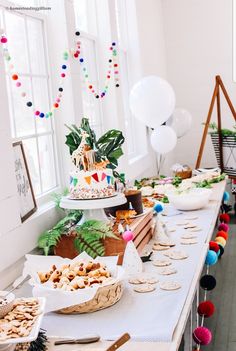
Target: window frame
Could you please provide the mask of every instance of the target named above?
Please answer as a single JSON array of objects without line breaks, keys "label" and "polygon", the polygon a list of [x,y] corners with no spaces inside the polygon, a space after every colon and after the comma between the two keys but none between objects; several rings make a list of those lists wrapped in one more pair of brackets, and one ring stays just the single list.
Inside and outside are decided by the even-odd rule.
[{"label": "window frame", "polygon": [[[34,118],[34,123],[35,133],[18,137],[16,137],[15,117],[11,116],[11,126],[13,123],[14,132],[14,136],[11,135],[12,143],[22,140],[23,144],[25,140],[34,138],[36,140],[37,150],[37,156],[39,161],[39,149],[38,138],[45,136],[51,136],[52,140],[52,149],[54,160],[56,182],[56,186],[35,196],[38,208],[39,207],[43,206],[51,201],[53,193],[61,190],[61,171],[59,166],[56,128],[54,114],[50,120],[50,131],[38,132],[36,122]],[[27,52],[27,56],[30,57],[29,48],[29,42],[27,24],[27,18],[31,18],[34,20],[40,20],[41,22],[43,37],[43,42],[45,58],[45,64],[46,74],[33,74],[29,63],[29,73],[24,73],[18,72],[21,76],[30,78],[30,85],[33,102],[34,100],[34,93],[32,83],[32,79],[37,78],[45,78],[47,83],[49,106],[52,102],[52,84],[50,68],[50,59],[48,49],[47,26],[47,15],[43,15],[38,11],[27,10],[27,12],[19,10],[14,10],[14,14],[19,16],[24,19],[24,27],[26,38]],[[0,7],[1,11],[12,12],[6,8],[12,7],[20,7],[22,6],[7,0],[0,0]],[[8,100],[12,102],[13,98],[12,87],[10,87],[10,97],[7,93]],[[38,163],[39,167],[40,188],[42,192],[42,180],[40,168],[40,163]],[[5,72],[5,77],[6,87],[7,89],[7,78],[9,81],[10,74],[9,72]],[[5,17],[3,14],[3,25],[6,29]],[[14,112],[14,107],[12,103],[11,108]],[[9,111],[10,115],[13,113]],[[10,105],[8,101],[9,109]]]}]

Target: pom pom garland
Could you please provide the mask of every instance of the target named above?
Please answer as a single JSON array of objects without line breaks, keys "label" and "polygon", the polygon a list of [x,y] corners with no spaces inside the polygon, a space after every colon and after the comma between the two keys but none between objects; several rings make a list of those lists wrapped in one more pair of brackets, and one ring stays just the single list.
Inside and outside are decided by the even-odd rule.
[{"label": "pom pom garland", "polygon": [[193,332],[193,338],[196,343],[202,345],[207,345],[211,342],[212,338],[212,336],[211,332],[208,328],[204,327],[197,327]]},{"label": "pom pom garland", "polygon": [[202,289],[209,291],[213,290],[215,288],[216,284],[216,280],[212,275],[208,275],[208,274],[201,277],[200,281],[200,285]]},{"label": "pom pom garland", "polygon": [[228,232],[229,228],[228,224],[224,223],[222,223],[218,226],[218,230],[221,231],[221,230],[227,232]]},{"label": "pom pom garland", "polygon": [[230,222],[230,218],[229,214],[225,213],[224,213],[219,216],[220,222],[223,222],[228,224]]},{"label": "pom pom garland", "polygon": [[226,240],[222,237],[218,237],[214,240],[219,244],[221,244],[224,248],[226,244]]},{"label": "pom pom garland", "polygon": [[217,254],[220,250],[218,243],[214,242],[215,241],[210,241],[209,244],[209,249],[216,252]]},{"label": "pom pom garland", "polygon": [[216,237],[221,237],[225,239],[227,242],[228,238],[228,233],[224,231],[219,231],[218,233],[217,231]]},{"label": "pom pom garland", "polygon": [[207,318],[211,317],[214,313],[215,312],[215,308],[214,304],[210,301],[203,301],[205,302],[201,302],[198,307],[198,311],[197,309],[199,315],[203,317]]},{"label": "pom pom garland", "polygon": [[212,250],[208,250],[208,252],[205,260],[205,264],[209,266],[216,264],[216,263],[218,259],[217,253],[216,252]]},{"label": "pom pom garland", "polygon": [[[113,71],[113,76],[115,87],[119,87],[119,77],[116,76],[119,74],[118,68],[117,57],[116,59],[117,54],[116,43],[112,41],[112,45],[108,48],[111,50],[111,56],[109,60],[109,69],[107,70],[106,79],[104,86],[104,88],[101,93],[96,92],[96,91],[92,85],[90,85],[88,79],[89,79],[87,69],[86,67],[82,67],[85,77],[85,82],[87,83],[91,93],[93,94],[96,99],[103,98],[107,93],[108,87],[108,83],[111,79],[111,74]],[[76,40],[76,48],[64,51],[63,58],[66,62],[69,58],[69,55],[75,58],[79,58],[79,63],[84,66],[85,59],[80,56],[81,52],[81,42]],[[0,44],[3,44],[3,55],[8,65],[8,69],[12,72],[14,65],[10,63],[11,57],[8,50],[7,44],[8,40],[4,34],[3,28],[0,32]],[[33,115],[43,118],[47,118],[52,116],[54,110],[59,107],[58,102],[60,102],[59,98],[63,97],[58,95],[55,99],[50,111],[46,113],[42,112]],[[60,74],[61,78],[65,78],[66,74],[64,73],[67,68],[67,64],[61,64],[61,70],[62,70]],[[26,104],[27,107],[33,107],[32,111],[36,110],[33,105],[33,104],[30,100]],[[17,81],[19,78],[15,72],[11,77],[13,81]],[[19,88],[22,86],[22,82],[17,82],[15,87]],[[20,91],[20,97],[25,97],[26,93]],[[80,31],[75,31],[75,36],[80,36]],[[61,86],[58,90],[62,93],[63,89]]]}]

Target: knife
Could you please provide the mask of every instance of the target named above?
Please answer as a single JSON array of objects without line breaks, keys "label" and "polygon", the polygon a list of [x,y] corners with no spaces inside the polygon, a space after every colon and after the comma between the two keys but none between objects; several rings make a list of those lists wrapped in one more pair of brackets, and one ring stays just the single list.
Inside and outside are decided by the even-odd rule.
[{"label": "knife", "polygon": [[109,347],[104,351],[115,351],[124,344],[130,339],[130,335],[127,333],[124,334],[118,339]]},{"label": "knife", "polygon": [[87,344],[96,342],[100,340],[100,336],[96,335],[92,335],[90,336],[86,336],[82,338],[74,339],[69,339],[59,340],[54,342],[54,345],[74,344]]}]

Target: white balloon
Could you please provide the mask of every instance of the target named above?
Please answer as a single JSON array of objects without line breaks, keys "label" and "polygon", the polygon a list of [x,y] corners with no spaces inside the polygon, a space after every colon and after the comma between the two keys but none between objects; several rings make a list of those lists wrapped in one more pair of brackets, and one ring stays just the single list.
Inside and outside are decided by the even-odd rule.
[{"label": "white balloon", "polygon": [[177,137],[175,132],[172,128],[168,126],[162,125],[157,128],[152,132],[151,137],[151,144],[154,150],[160,154],[165,154],[171,151],[175,148],[177,141]]},{"label": "white balloon", "polygon": [[174,129],[176,133],[178,138],[180,138],[184,136],[190,129],[192,124],[192,117],[189,111],[186,110],[181,108],[176,108],[173,113],[171,117],[167,120],[166,124]]},{"label": "white balloon", "polygon": [[147,126],[154,128],[159,126],[165,122],[170,117],[174,110],[175,104],[175,94],[173,89],[169,83],[165,80],[157,76],[147,76],[134,85],[131,90],[129,100],[130,108],[135,117]]}]

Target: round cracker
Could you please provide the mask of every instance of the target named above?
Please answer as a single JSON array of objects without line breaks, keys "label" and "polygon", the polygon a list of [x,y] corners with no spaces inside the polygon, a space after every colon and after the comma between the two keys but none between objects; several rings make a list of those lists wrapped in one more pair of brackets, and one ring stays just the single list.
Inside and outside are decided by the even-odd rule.
[{"label": "round cracker", "polygon": [[145,284],[147,285],[142,284],[144,285],[137,286],[133,289],[135,292],[142,293],[146,293],[154,291],[157,288],[153,285]]},{"label": "round cracker", "polygon": [[152,249],[156,251],[162,251],[170,249],[170,246],[162,246],[158,244],[153,244]]},{"label": "round cracker", "polygon": [[164,267],[169,266],[173,263],[169,260],[165,259],[161,260],[159,260],[153,261],[153,265],[159,267]]},{"label": "round cracker", "polygon": [[146,279],[142,277],[137,277],[139,276],[135,277],[129,279],[129,283],[134,285],[138,285],[146,283]]},{"label": "round cracker", "polygon": [[172,247],[176,245],[176,243],[170,240],[166,239],[167,240],[162,240],[156,244],[159,244],[161,246],[167,246]]},{"label": "round cracker", "polygon": [[171,259],[176,260],[180,260],[188,258],[188,254],[183,251],[179,251],[173,250],[174,251],[170,251],[166,253],[163,254]]},{"label": "round cracker", "polygon": [[169,275],[176,274],[177,272],[177,270],[173,267],[165,267],[167,268],[163,268],[159,273],[161,275]]},{"label": "round cracker", "polygon": [[195,234],[189,233],[185,233],[187,234],[183,234],[181,237],[181,239],[193,239],[197,237]]},{"label": "round cracker", "polygon": [[177,290],[181,288],[181,286],[178,282],[170,281],[164,281],[166,282],[161,282],[160,285],[160,289],[170,291]]},{"label": "round cracker", "polygon": [[146,283],[148,284],[152,284],[150,285],[158,283],[160,281],[154,277],[151,278],[147,278]]},{"label": "round cracker", "polygon": [[198,232],[203,230],[199,227],[196,227],[188,230],[191,232]]},{"label": "round cracker", "polygon": [[191,216],[187,217],[184,219],[188,220],[192,221],[190,220],[196,220],[199,218],[196,216]]},{"label": "round cracker", "polygon": [[196,239],[192,238],[190,239],[182,239],[180,243],[182,244],[180,245],[191,245],[199,243],[198,242]]}]

